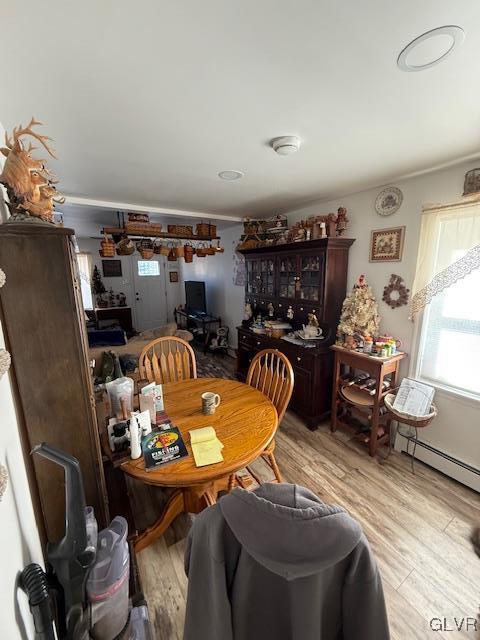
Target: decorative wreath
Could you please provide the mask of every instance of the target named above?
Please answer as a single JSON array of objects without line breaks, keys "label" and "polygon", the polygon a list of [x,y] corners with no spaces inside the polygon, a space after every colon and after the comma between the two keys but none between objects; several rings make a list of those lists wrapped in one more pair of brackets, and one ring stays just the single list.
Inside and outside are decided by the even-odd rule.
[{"label": "decorative wreath", "polygon": [[409,296],[410,290],[406,288],[403,278],[392,273],[389,283],[384,289],[382,300],[393,309],[405,305],[407,305]]}]

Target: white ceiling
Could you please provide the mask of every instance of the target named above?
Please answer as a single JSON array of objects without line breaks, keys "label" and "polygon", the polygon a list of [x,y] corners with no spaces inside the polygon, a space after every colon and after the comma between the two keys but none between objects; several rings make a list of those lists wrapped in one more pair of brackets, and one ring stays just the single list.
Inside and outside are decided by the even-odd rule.
[{"label": "white ceiling", "polygon": [[[162,0],[99,0],[34,2],[30,0],[0,4],[0,40],[2,48],[0,119],[7,130],[34,115],[46,124],[45,131],[54,138],[59,160],[51,164],[61,177],[60,189],[69,194],[99,200],[231,215],[266,215],[290,210],[317,199],[326,199],[391,181],[395,178],[478,152],[480,130],[478,64],[480,57],[480,2],[476,0],[341,0],[180,0],[173,2]],[[465,44],[441,64],[419,73],[401,73],[395,64],[398,53],[410,40],[431,28],[456,23],[466,30]],[[305,141],[298,155],[279,157],[267,146],[272,136],[296,134]],[[216,176],[219,170],[232,168],[246,172],[242,180],[227,183]]]}]

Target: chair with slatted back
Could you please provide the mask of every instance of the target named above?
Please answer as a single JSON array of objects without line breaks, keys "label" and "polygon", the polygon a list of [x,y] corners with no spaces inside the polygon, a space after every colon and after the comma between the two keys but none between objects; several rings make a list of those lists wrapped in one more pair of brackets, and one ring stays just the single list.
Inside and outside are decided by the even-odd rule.
[{"label": "chair with slatted back", "polygon": [[[277,411],[279,426],[284,416],[293,391],[294,383],[294,374],[292,366],[287,357],[279,351],[274,349],[266,349],[257,353],[250,364],[247,376],[246,383],[254,387],[263,393],[271,400]],[[278,483],[283,481],[274,455],[275,443],[274,438],[266,448],[262,456],[272,469]],[[255,474],[249,469],[255,480],[259,481]]]},{"label": "chair with slatted back", "polygon": [[139,358],[139,364],[140,378],[159,384],[197,378],[196,363],[195,355],[193,349],[186,341],[174,336],[167,336],[155,339],[146,345],[142,351]]}]

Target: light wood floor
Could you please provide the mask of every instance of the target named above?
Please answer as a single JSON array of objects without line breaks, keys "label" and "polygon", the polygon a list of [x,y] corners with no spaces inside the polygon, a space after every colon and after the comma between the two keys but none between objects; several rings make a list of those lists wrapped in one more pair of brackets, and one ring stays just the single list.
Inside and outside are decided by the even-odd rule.
[{"label": "light wood floor", "polygon": [[[480,522],[480,495],[420,463],[416,463],[416,475],[411,474],[409,457],[394,451],[384,463],[371,459],[361,445],[342,432],[331,434],[327,424],[311,433],[294,413],[287,412],[277,436],[277,460],[286,481],[306,486],[326,502],[342,505],[360,522],[377,558],[384,586],[393,640],[445,640],[457,638],[480,638],[480,632],[432,631],[428,622],[433,618],[446,618],[449,629],[464,617],[477,618],[480,599],[480,560],[475,555],[468,540],[472,524]],[[176,521],[163,538],[137,555],[143,587],[148,603],[156,640],[182,640],[187,582],[183,570],[184,539],[190,525],[190,516],[183,516]],[[272,479],[272,473],[261,461],[254,466],[263,480]]]}]

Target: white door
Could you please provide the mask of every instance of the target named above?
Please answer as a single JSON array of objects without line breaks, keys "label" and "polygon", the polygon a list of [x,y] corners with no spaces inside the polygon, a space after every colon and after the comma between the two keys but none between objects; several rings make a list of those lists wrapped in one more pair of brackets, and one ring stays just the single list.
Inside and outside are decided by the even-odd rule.
[{"label": "white door", "polygon": [[160,255],[156,255],[150,260],[143,260],[139,254],[132,256],[133,277],[135,301],[135,327],[138,331],[142,331],[155,328],[167,323],[167,302],[166,293],[164,257]]}]

